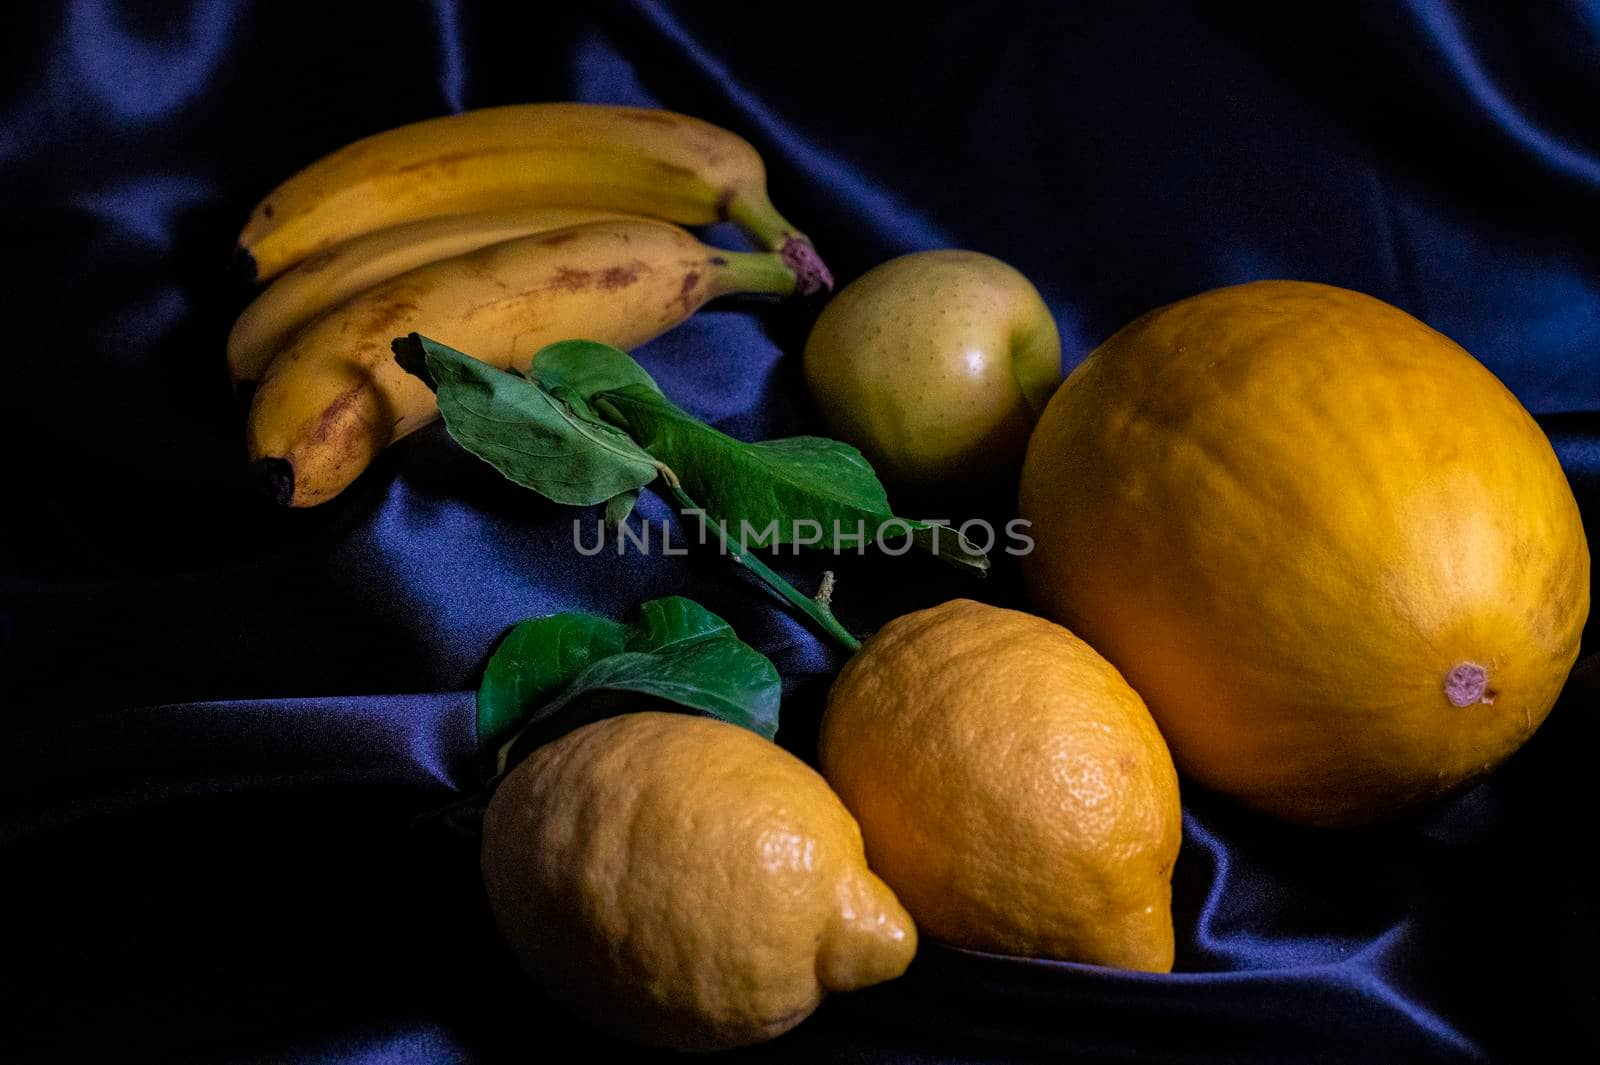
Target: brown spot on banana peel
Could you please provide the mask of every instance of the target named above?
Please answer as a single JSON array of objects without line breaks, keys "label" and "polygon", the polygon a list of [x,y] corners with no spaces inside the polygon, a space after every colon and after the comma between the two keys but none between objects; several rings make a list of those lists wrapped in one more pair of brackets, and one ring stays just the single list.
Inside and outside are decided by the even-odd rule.
[{"label": "brown spot on banana peel", "polygon": [[395,327],[420,310],[419,305],[409,299],[388,301],[375,307],[359,332],[371,336],[378,336],[397,331]]},{"label": "brown spot on banana peel", "polygon": [[317,504],[339,493],[397,437],[399,429],[395,413],[370,377],[337,395],[322,411],[308,434],[294,445],[286,459],[295,475],[290,506],[301,507]]},{"label": "brown spot on banana peel", "polygon": [[323,444],[339,438],[335,435],[342,433],[346,427],[342,424],[352,414],[363,393],[371,386],[364,382],[339,394],[321,413],[314,428],[308,438],[310,444]]},{"label": "brown spot on banana peel", "polygon": [[725,187],[719,195],[715,205],[716,214],[719,220],[724,221],[729,220],[731,207],[737,195],[737,191],[731,187]]},{"label": "brown spot on banana peel", "polygon": [[557,290],[578,291],[588,286],[592,277],[592,272],[585,270],[579,270],[567,267],[560,267],[553,276],[550,287]]},{"label": "brown spot on banana peel", "polygon": [[638,281],[640,277],[649,272],[649,265],[639,260],[633,260],[629,264],[609,267],[597,273],[593,271],[562,267],[555,272],[548,287],[560,291],[579,291],[592,285],[603,291],[616,291],[627,287]]},{"label": "brown spot on banana peel", "polygon": [[511,288],[498,271],[486,264],[480,259],[469,256],[460,259],[457,264],[458,269],[465,275],[490,286],[505,290]]},{"label": "brown spot on banana peel", "polygon": [[727,155],[725,141],[725,136],[707,136],[707,130],[696,120],[674,112],[644,109],[616,110],[614,114],[618,120],[675,129],[683,136],[680,144],[693,150],[702,158],[712,165],[720,163]]},{"label": "brown spot on banana peel", "polygon": [[628,265],[608,268],[601,273],[598,283],[600,289],[606,291],[612,291],[627,287],[635,282],[648,269],[647,265],[636,260]]},{"label": "brown spot on banana peel", "polygon": [[427,170],[436,169],[447,175],[451,175],[459,168],[460,164],[474,158],[500,153],[511,149],[501,149],[497,151],[463,151],[444,154],[394,168],[390,173],[403,174]]},{"label": "brown spot on banana peel", "polygon": [[697,179],[701,176],[691,168],[661,160],[653,160],[654,165],[657,170],[664,174],[677,179]]},{"label": "brown spot on banana peel", "polygon": [[695,291],[699,283],[701,276],[698,271],[691,270],[685,274],[678,296],[678,300],[682,305],[685,316],[693,314],[700,302],[695,297]]}]

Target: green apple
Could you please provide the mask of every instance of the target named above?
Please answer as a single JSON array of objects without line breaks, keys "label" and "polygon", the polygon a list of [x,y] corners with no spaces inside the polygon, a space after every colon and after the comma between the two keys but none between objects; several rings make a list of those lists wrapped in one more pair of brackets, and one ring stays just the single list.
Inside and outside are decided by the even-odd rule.
[{"label": "green apple", "polygon": [[804,373],[819,411],[833,434],[859,448],[885,480],[919,488],[1017,471],[1033,424],[1061,379],[1059,337],[1053,317],[1033,285],[1017,270],[996,258],[971,251],[943,250],[910,254],[879,265],[838,293],[823,311],[810,334],[804,353]]}]

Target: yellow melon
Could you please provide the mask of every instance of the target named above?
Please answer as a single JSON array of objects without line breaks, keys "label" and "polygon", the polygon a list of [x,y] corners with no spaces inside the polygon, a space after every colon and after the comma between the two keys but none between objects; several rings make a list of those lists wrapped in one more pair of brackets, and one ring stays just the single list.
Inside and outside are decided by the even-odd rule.
[{"label": "yellow melon", "polygon": [[1493,375],[1448,338],[1379,299],[1324,285],[1273,280],[1212,291],[1145,314],[1095,350],[1051,400],[1030,442],[1019,497],[1037,547],[1023,562],[1030,591],[1040,611],[1072,629],[1113,662],[1149,705],[1181,770],[1198,782],[1290,820],[1331,825],[1369,821],[1452,790],[1491,769],[1517,749],[1545,719],[1575,659],[1589,604],[1589,554],[1576,503],[1551,447],[1535,421]]}]

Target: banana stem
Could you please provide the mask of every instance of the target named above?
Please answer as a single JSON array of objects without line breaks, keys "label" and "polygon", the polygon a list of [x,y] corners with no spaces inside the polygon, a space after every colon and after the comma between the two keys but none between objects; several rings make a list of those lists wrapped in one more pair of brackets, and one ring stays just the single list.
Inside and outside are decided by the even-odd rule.
[{"label": "banana stem", "polygon": [[758,186],[753,193],[747,188],[736,190],[727,201],[725,211],[727,218],[742,227],[766,249],[776,252],[781,250],[790,236],[798,235],[799,231],[782,216]]},{"label": "banana stem", "polygon": [[[714,530],[723,551],[754,574],[771,589],[807,616],[825,633],[846,650],[852,653],[860,649],[861,643],[838,621],[826,600],[805,596],[784,578],[728,537],[719,523],[703,522],[703,526]],[[664,464],[658,464],[658,471],[676,500],[685,510],[705,513],[683,489],[675,473]],[[832,582],[830,573],[825,585],[831,594]]]},{"label": "banana stem", "polygon": [[797,287],[797,275],[778,254],[758,252],[736,252],[717,250],[709,260],[718,268],[724,293],[766,294],[785,298],[793,294]]},{"label": "banana stem", "polygon": [[833,290],[833,277],[809,239],[786,220],[762,193],[757,195],[735,195],[727,207],[727,216],[747,231],[764,247],[779,254],[783,261],[796,275],[798,293],[807,296],[821,290]]}]

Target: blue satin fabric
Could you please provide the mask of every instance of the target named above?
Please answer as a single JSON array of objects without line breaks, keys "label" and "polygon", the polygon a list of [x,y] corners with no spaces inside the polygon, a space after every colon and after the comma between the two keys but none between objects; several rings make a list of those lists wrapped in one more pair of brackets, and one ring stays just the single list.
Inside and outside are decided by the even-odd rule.
[{"label": "blue satin fabric", "polygon": [[[1266,276],[1317,279],[1373,292],[1453,336],[1501,376],[1548,428],[1593,528],[1600,528],[1600,125],[1600,9],[1592,3],[930,6],[895,15],[869,6],[603,3],[547,14],[536,4],[79,1],[8,9],[0,120],[6,380],[0,398],[10,515],[0,527],[0,881],[4,886],[0,1059],[61,1061],[101,1043],[123,1060],[441,1062],[525,1059],[574,1040],[614,1048],[551,1010],[516,972],[487,918],[471,843],[426,814],[473,787],[471,688],[495,637],[519,618],[576,607],[617,615],[652,595],[693,594],[779,663],[787,684],[781,741],[808,755],[836,653],[715,556],[580,558],[571,548],[570,512],[507,485],[433,429],[403,442],[339,500],[309,513],[281,513],[253,497],[242,476],[241,422],[222,369],[223,336],[248,294],[224,270],[234,236],[254,201],[289,171],[364,133],[466,106],[562,98],[669,105],[740,130],[767,156],[775,202],[811,234],[842,281],[912,248],[965,245],[1004,257],[1035,278],[1059,319],[1069,364],[1137,312],[1205,288]],[[1582,1061],[1597,1050],[1599,924],[1586,857],[1600,671],[1578,679],[1528,748],[1476,790],[1394,825],[1334,833],[1281,827],[1187,785],[1184,849],[1175,874],[1179,972],[1161,978],[928,947],[903,980],[832,1001],[793,1034],[733,1061]],[[816,305],[715,308],[639,353],[673,398],[732,433],[753,439],[815,428],[795,364]],[[910,556],[843,560],[838,605],[856,630],[957,594],[1018,602],[1012,567],[981,583]],[[902,499],[903,511],[950,518],[1007,503]],[[818,560],[783,558],[796,581],[815,581]]]}]

